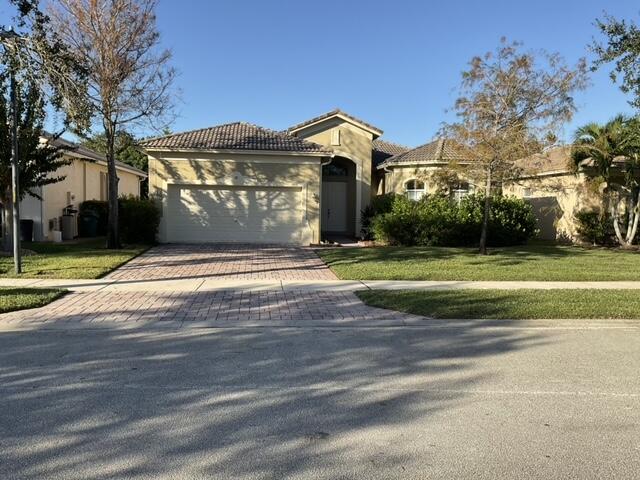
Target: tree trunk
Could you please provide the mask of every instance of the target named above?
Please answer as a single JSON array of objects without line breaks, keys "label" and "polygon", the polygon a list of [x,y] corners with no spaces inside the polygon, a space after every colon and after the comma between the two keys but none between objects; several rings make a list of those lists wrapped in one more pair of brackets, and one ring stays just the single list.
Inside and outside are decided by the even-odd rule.
[{"label": "tree trunk", "polygon": [[613,222],[614,229],[616,237],[619,243],[623,248],[628,246],[624,236],[623,235],[619,223],[617,208],[617,206],[612,202],[610,206],[610,211]]},{"label": "tree trunk", "polygon": [[637,199],[632,203],[633,211],[633,220],[630,218],[627,235],[628,244],[632,245],[635,239],[638,230],[638,226],[640,222],[640,189],[638,190]]},{"label": "tree trunk", "polygon": [[487,254],[487,243],[489,223],[491,202],[491,170],[488,170],[487,174],[485,190],[484,207],[483,217],[480,240],[479,247],[479,252],[482,256]]},{"label": "tree trunk", "polygon": [[13,247],[12,224],[13,220],[12,215],[12,206],[10,196],[5,195],[1,200],[2,202],[2,250],[9,253],[13,251]]},{"label": "tree trunk", "polygon": [[115,129],[113,125],[106,125],[105,132],[107,147],[108,183],[108,218],[107,241],[107,248],[112,249],[117,249],[121,248],[119,239],[118,210],[118,181],[115,160]]}]

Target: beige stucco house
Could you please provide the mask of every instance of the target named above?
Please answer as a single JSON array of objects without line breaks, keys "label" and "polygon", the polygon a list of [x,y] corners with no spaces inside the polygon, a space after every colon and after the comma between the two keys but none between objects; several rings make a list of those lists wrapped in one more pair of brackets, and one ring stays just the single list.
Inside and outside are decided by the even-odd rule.
[{"label": "beige stucco house", "polygon": [[[160,242],[238,242],[312,244],[331,236],[359,236],[361,228],[361,212],[375,195],[390,193],[402,194],[416,200],[442,188],[444,179],[453,198],[460,198],[475,190],[475,186],[464,178],[465,157],[451,140],[441,138],[412,149],[381,139],[382,130],[344,112],[335,110],[279,132],[240,122],[159,137],[143,142],[142,147],[149,157],[149,192],[162,206],[162,220],[159,235]],[[593,208],[599,202],[586,181],[592,173],[587,164],[577,172],[569,165],[569,147],[560,147],[523,161],[523,175],[516,181],[503,185],[504,193],[527,199],[533,205],[543,239],[578,240],[575,212],[585,208]],[[444,167],[456,164],[457,178],[443,177]]]},{"label": "beige stucco house", "polygon": [[[62,167],[56,172],[56,176],[65,176],[62,181],[40,187],[37,192],[39,198],[30,195],[24,198],[20,205],[21,220],[33,220],[33,240],[38,241],[53,240],[53,231],[59,231],[62,226],[61,217],[65,208],[69,206],[76,211],[84,200],[107,200],[107,164],[104,156],[87,148],[59,139],[57,143],[62,143],[66,150],[63,155],[72,162]],[[117,162],[118,183],[119,195],[140,195],[140,182],[148,177],[145,172],[124,163]],[[77,234],[77,223],[73,222],[74,234]]]},{"label": "beige stucco house", "polygon": [[310,244],[320,242],[327,234],[357,236],[360,232],[361,212],[378,192],[384,175],[377,168],[378,164],[408,149],[379,139],[383,131],[338,109],[279,132],[240,122],[159,137],[142,142],[142,147],[149,157],[149,192],[162,206],[162,220],[159,235],[160,242],[238,242]]}]

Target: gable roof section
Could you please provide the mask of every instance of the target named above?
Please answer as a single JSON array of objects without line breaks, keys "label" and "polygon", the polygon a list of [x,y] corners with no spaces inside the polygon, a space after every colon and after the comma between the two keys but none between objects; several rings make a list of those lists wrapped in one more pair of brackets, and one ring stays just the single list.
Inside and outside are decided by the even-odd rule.
[{"label": "gable roof section", "polygon": [[339,109],[335,109],[329,112],[293,126],[288,129],[288,133],[292,133],[301,130],[334,117],[338,117],[347,122],[355,125],[371,133],[376,137],[381,136],[384,132],[378,128],[344,112]]},{"label": "gable roof section", "polygon": [[384,167],[404,164],[415,164],[444,163],[454,161],[463,161],[468,160],[462,151],[452,140],[441,138],[407,151],[397,154],[389,158],[378,166],[379,169]]},{"label": "gable roof section", "polygon": [[145,150],[224,150],[290,152],[316,154],[331,154],[332,152],[321,145],[298,138],[283,132],[278,132],[248,123],[242,122],[236,122],[207,128],[178,133],[149,139],[140,143]]},{"label": "gable roof section", "polygon": [[389,142],[385,140],[380,139],[376,139],[372,141],[373,150],[372,155],[374,166],[377,166],[384,161],[392,156],[400,154],[406,152],[410,150],[410,148],[395,143]]}]

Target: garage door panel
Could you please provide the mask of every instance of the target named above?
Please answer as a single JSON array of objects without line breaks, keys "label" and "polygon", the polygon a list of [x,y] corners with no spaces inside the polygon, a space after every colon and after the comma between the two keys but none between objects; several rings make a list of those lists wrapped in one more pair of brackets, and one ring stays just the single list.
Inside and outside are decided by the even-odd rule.
[{"label": "garage door panel", "polygon": [[167,225],[167,240],[171,242],[261,242],[300,243],[303,228],[302,193],[301,188],[221,187],[210,187],[182,185],[173,185],[169,187]]}]

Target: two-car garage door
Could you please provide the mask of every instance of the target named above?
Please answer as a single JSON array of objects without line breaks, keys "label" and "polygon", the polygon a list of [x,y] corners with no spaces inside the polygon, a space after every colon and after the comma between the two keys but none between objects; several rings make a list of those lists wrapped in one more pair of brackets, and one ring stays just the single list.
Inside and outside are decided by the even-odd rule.
[{"label": "two-car garage door", "polygon": [[168,242],[181,243],[224,242],[257,243],[301,243],[304,225],[303,214],[302,189],[298,187],[269,187],[178,185],[169,185],[166,221],[166,236]]}]

